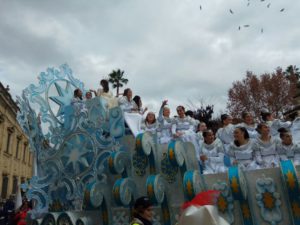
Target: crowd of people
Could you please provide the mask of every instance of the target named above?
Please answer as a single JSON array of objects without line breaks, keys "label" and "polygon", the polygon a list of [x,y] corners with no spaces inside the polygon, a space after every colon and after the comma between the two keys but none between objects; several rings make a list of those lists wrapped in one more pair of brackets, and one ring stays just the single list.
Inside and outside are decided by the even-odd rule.
[{"label": "crowd of people", "polygon": [[22,204],[18,207],[15,202],[15,197],[16,196],[12,195],[1,205],[0,210],[0,225],[26,225],[26,222],[27,212],[32,209],[31,202],[29,201],[24,197],[22,200]]},{"label": "crowd of people", "polygon": [[[142,101],[140,96],[134,96],[130,88],[125,89],[122,97],[114,97],[109,90],[109,84],[107,80],[101,80],[101,88],[96,91],[92,89],[86,93],[86,100],[92,98],[92,92],[96,96],[100,96],[105,99],[107,109],[119,106],[123,111],[126,125],[131,131],[134,137],[143,132],[150,132],[159,144],[167,144],[172,140],[180,140],[184,142],[190,142],[194,145],[195,153],[198,158],[201,171],[205,174],[225,172],[230,165],[238,165],[245,170],[250,170],[262,168],[270,168],[279,166],[280,160],[292,160],[296,165],[300,163],[300,146],[292,137],[291,129],[299,124],[298,118],[292,122],[273,118],[273,114],[265,110],[261,113],[260,122],[255,123],[252,115],[248,112],[241,112],[242,123],[232,124],[232,117],[227,114],[221,115],[222,126],[215,132],[211,129],[207,127],[205,123],[193,118],[193,114],[186,112],[185,108],[181,105],[176,108],[177,116],[171,117],[171,110],[168,106],[168,101],[164,99],[157,115],[143,107]],[[74,98],[71,104],[84,104],[81,90],[77,89],[74,92]]]}]

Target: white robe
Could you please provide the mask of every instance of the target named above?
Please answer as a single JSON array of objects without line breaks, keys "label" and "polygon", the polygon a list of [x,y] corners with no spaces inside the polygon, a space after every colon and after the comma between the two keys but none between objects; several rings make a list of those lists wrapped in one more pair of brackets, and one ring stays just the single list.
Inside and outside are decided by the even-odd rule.
[{"label": "white robe", "polygon": [[178,139],[182,140],[184,142],[190,142],[194,145],[197,157],[198,155],[199,157],[200,150],[199,143],[198,143],[196,134],[194,131],[194,123],[193,119],[188,116],[187,116],[183,118],[176,117],[173,121],[172,128],[171,126],[172,134],[175,135],[177,131],[183,133]]},{"label": "white robe", "polygon": [[257,128],[256,124],[254,124],[251,126],[243,122],[239,124],[235,127],[242,127],[246,128],[246,129],[248,133],[250,138],[253,139],[257,138],[259,135],[257,131],[256,130],[256,126]]},{"label": "white robe", "polygon": [[158,124],[156,123],[158,122],[156,122],[152,124],[146,123],[148,122],[144,121],[141,123],[141,130],[145,132],[147,131],[151,133],[152,134],[156,134]]},{"label": "white robe", "polygon": [[128,98],[125,96],[123,96],[119,98],[118,101],[119,105],[124,112],[132,112],[132,110],[136,108],[136,103],[132,100],[128,101]]},{"label": "white robe", "polygon": [[118,106],[118,102],[117,98],[113,96],[112,92],[108,91],[110,92],[104,92],[103,89],[98,89],[97,92],[97,96],[99,96],[105,99],[107,103],[107,108],[110,109],[114,107]]},{"label": "white robe", "polygon": [[270,128],[270,132],[272,136],[273,137],[278,138],[279,136],[278,129],[281,128],[287,128],[287,129],[291,127],[292,123],[289,121],[282,121],[278,119],[274,119],[273,121],[268,121],[266,122]]},{"label": "white robe", "polygon": [[161,108],[159,112],[159,115],[157,119],[158,123],[158,127],[157,132],[158,143],[163,144],[165,144],[169,142],[172,138],[172,133],[171,128],[173,123],[173,119],[164,117],[163,114],[163,108]]},{"label": "white robe", "polygon": [[300,146],[299,144],[283,145],[282,142],[278,142],[276,146],[276,150],[279,156],[280,160],[292,160],[296,166],[300,164]]},{"label": "white robe", "polygon": [[276,146],[279,140],[273,137],[272,136],[269,142],[263,142],[260,138],[256,138],[255,141],[253,148],[254,149],[256,162],[260,165],[261,168],[267,168],[278,167],[279,165],[279,156],[276,150]]},{"label": "white robe", "polygon": [[296,143],[300,143],[300,117],[297,117],[293,122],[291,127],[291,131],[293,138],[293,142]]},{"label": "white robe", "polygon": [[229,145],[227,154],[230,156],[232,161],[236,160],[237,161],[239,166],[244,170],[251,170],[258,169],[259,167],[256,162],[255,159],[253,148],[253,144],[254,144],[253,140],[249,139],[248,143],[245,144],[241,146],[236,146],[234,142],[233,142]]},{"label": "white robe", "polygon": [[235,127],[234,125],[230,124],[225,127],[221,128],[218,129],[216,134],[216,138],[219,138],[222,142],[223,143],[226,150],[227,150],[231,142],[232,143],[234,139],[233,136],[233,134]]},{"label": "white robe", "polygon": [[207,144],[203,142],[200,149],[200,155],[204,155],[207,156],[207,160],[201,163],[204,167],[203,173],[205,174],[209,174],[226,172],[228,170],[227,169],[224,164],[224,147],[222,143],[219,139],[217,139],[211,144]]}]

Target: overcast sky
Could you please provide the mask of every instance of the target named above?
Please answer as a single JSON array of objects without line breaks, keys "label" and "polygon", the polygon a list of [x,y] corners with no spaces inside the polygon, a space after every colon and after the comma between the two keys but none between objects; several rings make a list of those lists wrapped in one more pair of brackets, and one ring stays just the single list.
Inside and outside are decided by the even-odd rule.
[{"label": "overcast sky", "polygon": [[[37,83],[37,75],[48,67],[56,67],[67,62],[77,78],[84,82],[86,88],[98,88],[99,81],[113,70],[119,68],[125,71],[125,75],[129,80],[128,87],[132,88],[133,93],[141,96],[144,104],[157,112],[162,99],[168,99],[172,110],[177,104],[187,105],[189,99],[199,106],[201,98],[206,104],[213,103],[217,112],[226,110],[227,92],[233,81],[244,79],[247,69],[257,73],[271,72],[278,66],[285,68],[291,64],[300,66],[300,37],[299,20],[300,0],[249,0],[250,4],[247,8],[247,0],[110,0],[79,1],[75,0],[64,1],[0,0],[0,80],[5,85],[9,85],[13,96],[20,95],[22,89],[33,83]],[[249,24],[248,28],[243,26]]]}]

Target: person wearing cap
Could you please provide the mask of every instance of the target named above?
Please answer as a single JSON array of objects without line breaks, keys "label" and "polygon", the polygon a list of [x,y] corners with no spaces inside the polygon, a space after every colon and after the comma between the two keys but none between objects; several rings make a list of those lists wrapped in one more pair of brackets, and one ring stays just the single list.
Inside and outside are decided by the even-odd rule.
[{"label": "person wearing cap", "polygon": [[133,212],[133,217],[134,217],[130,224],[131,225],[152,225],[152,223],[153,209],[152,204],[148,197],[139,197],[135,202]]}]

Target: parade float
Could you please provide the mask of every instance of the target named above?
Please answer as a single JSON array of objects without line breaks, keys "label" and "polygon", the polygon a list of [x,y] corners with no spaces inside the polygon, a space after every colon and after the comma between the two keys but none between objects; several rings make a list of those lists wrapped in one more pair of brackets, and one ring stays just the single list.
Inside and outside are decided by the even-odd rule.
[{"label": "parade float", "polygon": [[34,155],[34,175],[31,180],[21,186],[28,198],[34,202],[34,207],[28,216],[28,224],[59,225],[90,225],[94,224],[113,225],[129,225],[133,203],[136,198],[147,195],[155,205],[153,221],[156,225],[168,225],[175,224],[178,220],[182,203],[193,198],[199,192],[210,189],[219,190],[221,193],[217,201],[219,212],[230,224],[239,225],[259,225],[300,224],[300,215],[299,182],[297,171],[291,161],[283,161],[279,168],[243,172],[237,167],[230,167],[227,173],[207,175],[200,174],[197,158],[192,144],[179,141],[172,141],[168,144],[161,145],[156,142],[156,137],[146,132],[134,137],[124,125],[123,111],[118,107],[107,110],[105,98],[97,97],[86,101],[84,110],[70,104],[75,89],[79,88],[85,92],[84,84],[73,76],[72,71],[67,65],[62,65],[59,69],[50,68],[38,75],[38,84],[32,84],[26,88],[18,99],[19,109],[18,120],[24,131],[29,136],[31,149]]}]

